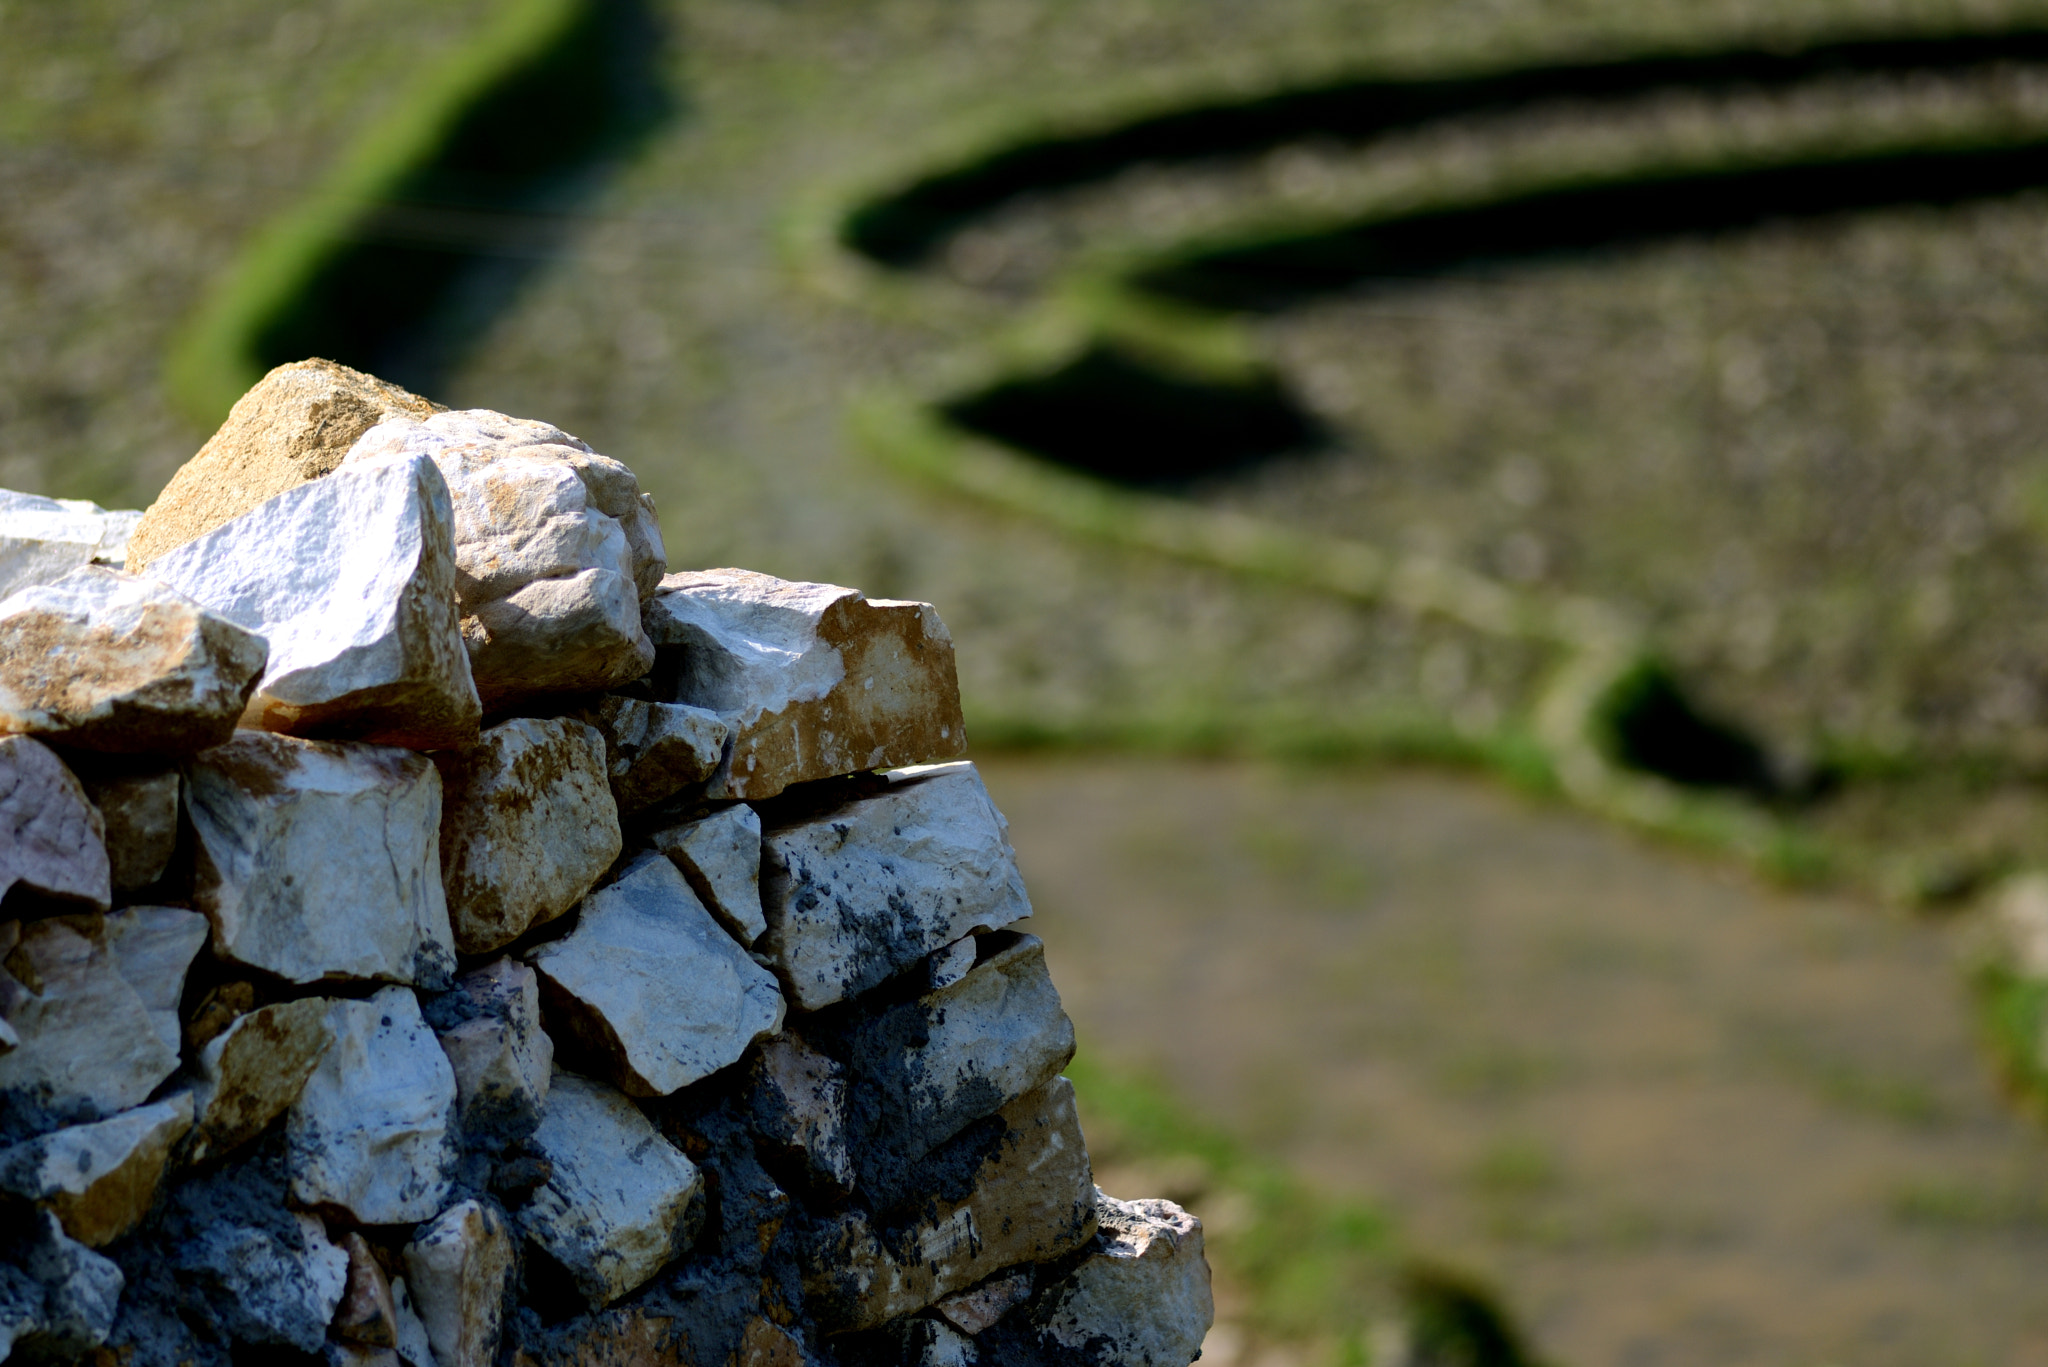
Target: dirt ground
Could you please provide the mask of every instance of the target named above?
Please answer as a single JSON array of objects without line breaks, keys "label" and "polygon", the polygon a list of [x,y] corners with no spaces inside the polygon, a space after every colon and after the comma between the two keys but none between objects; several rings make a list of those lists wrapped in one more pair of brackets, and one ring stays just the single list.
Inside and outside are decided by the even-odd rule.
[{"label": "dirt ground", "polygon": [[[1491,786],[1426,772],[1341,773],[1222,762],[994,757],[982,765],[1011,826],[1054,972],[1087,1050],[1164,1079],[1202,1117],[1291,1162],[1310,1180],[1384,1204],[1412,1246],[1492,1282],[1548,1360],[1577,1367],[1681,1367],[1751,1363],[1794,1367],[2048,1363],[2048,1312],[2036,1273],[2048,1251],[2048,1147],[2003,1101],[1972,1034],[1955,959],[1958,932],[1844,899],[1786,895]],[[1227,1333],[1208,1357],[1229,1367]]]}]

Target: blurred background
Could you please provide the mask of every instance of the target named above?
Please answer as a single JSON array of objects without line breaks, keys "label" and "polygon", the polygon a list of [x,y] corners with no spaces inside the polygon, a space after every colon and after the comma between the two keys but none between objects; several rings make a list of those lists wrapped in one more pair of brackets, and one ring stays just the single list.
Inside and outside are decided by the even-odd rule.
[{"label": "blurred background", "polygon": [[0,0],[0,486],[139,508],[269,365],[321,354],[449,403],[548,419],[633,467],[658,499],[673,567],[735,564],[937,603],[955,636],[976,755],[1006,812],[1083,1051],[1074,1071],[1105,1188],[1184,1200],[1207,1221],[1221,1307],[1206,1364],[2048,1364],[2048,1149],[2038,1123],[2047,1077],[2048,892],[2048,374],[2048,4],[2001,0],[936,0]]}]

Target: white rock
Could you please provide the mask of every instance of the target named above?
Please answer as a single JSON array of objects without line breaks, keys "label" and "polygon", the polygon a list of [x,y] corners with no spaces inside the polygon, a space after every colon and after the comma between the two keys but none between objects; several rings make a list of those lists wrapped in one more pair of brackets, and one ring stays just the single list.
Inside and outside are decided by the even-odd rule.
[{"label": "white rock", "polygon": [[1088,1361],[1107,1367],[1184,1367],[1199,1356],[1203,1340],[1214,1319],[1214,1309],[1200,1221],[1171,1202],[1160,1200],[1120,1201],[1098,1194],[1099,1230],[1089,1256],[1067,1276],[1043,1293],[1031,1313],[1031,1325],[1042,1348],[1052,1355],[1088,1353]]},{"label": "white rock", "polygon": [[534,968],[510,959],[499,959],[461,976],[438,1008],[454,1001],[462,1020],[436,1033],[456,1079],[460,1109],[466,1126],[479,1119],[503,1119],[515,1125],[536,1123],[545,1105],[552,1071],[553,1044],[542,1028],[538,983]]},{"label": "white rock", "polygon": [[551,1086],[548,1107],[530,1146],[551,1162],[552,1174],[520,1214],[524,1232],[564,1267],[593,1306],[611,1302],[640,1286],[683,1248],[679,1235],[690,1203],[703,1183],[696,1166],[658,1133],[628,1098],[602,1083],[558,1071]]},{"label": "white rock", "polygon": [[267,729],[307,735],[342,736],[429,749],[473,741],[481,712],[456,618],[453,519],[446,485],[432,461],[416,458],[342,470],[291,489],[151,562],[150,574],[269,641],[270,659],[249,710],[249,721]]},{"label": "white rock", "polygon": [[964,979],[977,963],[979,937],[969,935],[928,955],[926,971],[928,986],[933,990],[948,987]]},{"label": "white rock", "polygon": [[35,1307],[0,1307],[0,1351],[17,1350],[22,1362],[65,1361],[101,1345],[112,1330],[125,1279],[116,1264],[68,1237],[53,1214],[36,1211],[12,1228],[0,1229],[0,1271],[9,1263],[26,1275],[26,1288],[12,1278],[0,1279],[0,1293],[15,1292],[8,1300],[40,1299]]},{"label": "white rock", "polygon": [[796,1004],[807,1012],[864,992],[933,951],[972,933],[1000,928],[1030,915],[1030,905],[1006,835],[1007,827],[971,762],[895,770],[882,791],[821,813],[802,812],[780,825],[772,815],[764,823],[762,890],[767,930],[757,947],[772,961]]},{"label": "white rock", "polygon": [[736,730],[729,761],[711,783],[710,796],[756,799],[772,796],[792,784],[871,769],[948,758],[966,750],[951,636],[929,604],[864,599],[857,591],[833,585],[791,582],[743,570],[721,569],[667,576],[643,613],[655,646],[672,649],[676,672],[662,671],[667,700],[708,708],[728,718]]},{"label": "white rock", "polygon": [[224,742],[232,733],[264,669],[269,650],[266,640],[163,583],[89,565],[53,583],[25,588],[0,601],[0,732],[39,735],[73,748],[115,753],[181,754]]},{"label": "white rock", "polygon": [[10,837],[0,844],[0,897],[18,885],[42,894],[77,901],[103,910],[111,903],[110,870],[104,842],[104,822],[77,779],[49,748],[27,737],[0,737],[0,830]]},{"label": "white rock", "polygon": [[744,804],[733,804],[704,817],[659,831],[650,838],[654,847],[674,862],[707,908],[743,943],[752,946],[766,930],[760,891],[762,828],[758,812]]},{"label": "white rock", "polygon": [[452,493],[463,627],[479,688],[491,700],[546,691],[610,688],[643,675],[654,658],[640,623],[639,601],[653,592],[665,570],[665,555],[650,499],[641,493],[630,469],[547,424],[483,410],[441,412],[421,421],[397,418],[366,431],[349,453],[342,469],[409,456],[428,456],[438,465]]},{"label": "white rock", "polygon": [[311,1073],[333,1042],[326,999],[306,998],[265,1006],[241,1015],[200,1049],[193,1063],[194,1126],[185,1157],[193,1163],[229,1151],[252,1139],[298,1099]]},{"label": "white rock", "polygon": [[442,789],[434,766],[422,757],[394,747],[309,741],[244,730],[232,742],[197,755],[187,770],[187,799],[196,845],[194,901],[212,922],[215,953],[303,984],[334,978],[440,985],[453,970],[452,936],[438,865]]},{"label": "white rock", "polygon": [[503,1220],[494,1207],[469,1199],[450,1208],[414,1235],[403,1251],[412,1297],[440,1367],[490,1367],[496,1358],[502,1320],[501,1308],[506,1284],[514,1268],[515,1251]]},{"label": "white rock", "polygon": [[550,990],[550,1020],[606,1059],[620,1088],[636,1096],[663,1096],[736,1062],[754,1040],[781,1029],[785,1005],[772,975],[755,963],[699,902],[675,866],[657,854],[637,860],[618,880],[586,897],[576,927],[567,937],[538,946],[529,956]]},{"label": "white rock", "polygon": [[33,584],[50,583],[81,566],[95,563],[119,567],[125,559],[128,538],[142,514],[138,511],[108,511],[88,501],[49,498],[0,489],[0,598]]},{"label": "white rock", "polygon": [[42,919],[8,928],[19,939],[3,957],[8,976],[0,979],[0,1012],[22,1041],[18,1049],[0,1056],[0,1129],[22,1134],[112,1115],[138,1107],[178,1066],[178,1053],[159,1036],[145,1004],[121,972],[99,915]]},{"label": "white rock", "polygon": [[845,1068],[787,1031],[763,1043],[754,1060],[751,1095],[754,1129],[762,1138],[802,1164],[809,1185],[830,1195],[843,1195],[852,1189],[857,1175],[851,1145]]},{"label": "white rock", "polygon": [[431,1340],[413,1302],[409,1288],[404,1278],[395,1278],[392,1282],[397,1333],[397,1356],[408,1367],[439,1367],[431,1346]]},{"label": "white rock", "polygon": [[176,769],[151,772],[80,776],[86,793],[103,818],[112,889],[116,892],[129,892],[148,887],[162,877],[178,847],[181,781]]},{"label": "white rock", "polygon": [[105,923],[107,941],[119,973],[131,986],[147,1012],[158,1036],[174,1054],[181,1048],[180,1005],[189,968],[206,941],[209,927],[205,917],[179,907],[137,906],[108,914]]},{"label": "white rock", "polygon": [[331,1002],[326,1021],[334,1039],[287,1113],[287,1133],[292,1196],[304,1205],[337,1205],[363,1224],[411,1223],[431,1217],[446,1204],[456,1155],[452,1132],[457,1094],[453,1072],[408,989],[390,986],[364,1000]]},{"label": "white rock", "polygon": [[110,1119],[56,1131],[0,1151],[0,1186],[55,1213],[68,1236],[89,1247],[102,1247],[135,1227],[146,1213],[177,1141],[191,1125],[192,1105],[189,1096],[181,1094],[165,1101],[143,1106]]},{"label": "white rock", "polygon": [[1012,1309],[1029,1299],[1033,1289],[1033,1276],[1028,1267],[1001,1274],[976,1287],[939,1300],[933,1306],[934,1311],[962,1333],[970,1336],[978,1335],[993,1325]]},{"label": "white rock", "polygon": [[588,716],[605,738],[610,784],[621,812],[641,811],[711,777],[721,762],[733,728],[714,712],[681,704],[660,703],[609,695]]},{"label": "white rock", "polygon": [[444,887],[458,951],[467,954],[487,953],[569,910],[608,869],[621,850],[621,832],[606,774],[603,741],[595,729],[575,721],[518,718],[488,729],[474,748],[437,754],[444,790],[440,842]]},{"label": "white rock", "polygon": [[319,1218],[291,1211],[272,1228],[225,1218],[208,1222],[178,1248],[182,1272],[210,1283],[219,1293],[210,1299],[236,1337],[251,1343],[294,1348],[303,1353],[318,1353],[347,1286],[348,1256],[330,1241]]}]

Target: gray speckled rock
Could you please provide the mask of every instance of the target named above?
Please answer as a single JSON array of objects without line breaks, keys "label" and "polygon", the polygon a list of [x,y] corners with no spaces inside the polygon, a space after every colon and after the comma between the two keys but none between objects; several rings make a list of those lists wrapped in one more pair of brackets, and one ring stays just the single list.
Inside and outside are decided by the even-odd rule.
[{"label": "gray speckled rock", "polygon": [[504,1221],[494,1206],[468,1199],[450,1208],[416,1233],[403,1252],[412,1297],[439,1367],[490,1367],[497,1357],[505,1286],[514,1268],[515,1251]]},{"label": "gray speckled rock", "polygon": [[53,582],[77,568],[91,564],[120,566],[126,558],[128,538],[143,514],[138,511],[110,511],[84,500],[57,499],[0,489],[0,597],[32,585]]},{"label": "gray speckled rock", "polygon": [[640,601],[655,590],[665,570],[665,554],[652,504],[629,469],[548,424],[479,409],[438,413],[421,421],[395,417],[362,434],[344,462],[342,470],[408,456],[427,456],[440,468],[452,496],[463,631],[478,687],[492,703],[545,691],[606,689],[642,676],[654,658],[641,626]]},{"label": "gray speckled rock", "polygon": [[667,700],[705,707],[726,717],[736,729],[729,759],[709,785],[712,797],[760,799],[813,779],[957,756],[965,751],[952,639],[930,604],[866,599],[855,590],[833,585],[792,582],[735,568],[669,575],[644,612],[655,645],[671,651],[657,675]]},{"label": "gray speckled rock", "polygon": [[755,1056],[750,1101],[755,1133],[799,1163],[811,1187],[828,1195],[843,1195],[852,1189],[857,1174],[853,1155],[845,1068],[789,1032],[766,1041]]},{"label": "gray speckled rock", "polygon": [[80,775],[86,793],[103,817],[112,891],[119,893],[144,889],[162,877],[178,848],[181,778],[175,769],[130,774]]},{"label": "gray speckled rock", "polygon": [[195,1163],[230,1151],[253,1138],[297,1100],[317,1064],[333,1042],[326,999],[306,998],[264,1006],[240,1016],[199,1050],[192,1064],[195,1119],[185,1158]]},{"label": "gray speckled rock", "polygon": [[1028,1333],[1050,1360],[1085,1362],[1094,1367],[1185,1367],[1197,1357],[1215,1315],[1200,1221],[1168,1200],[1120,1201],[1098,1193],[1099,1230],[1088,1257],[1062,1279],[1041,1292],[1028,1317]]},{"label": "gray speckled rock", "polygon": [[760,891],[762,828],[759,816],[752,807],[737,803],[699,819],[657,831],[650,839],[654,847],[673,861],[705,905],[744,944],[752,946],[766,930]]},{"label": "gray speckled rock", "polygon": [[0,1351],[12,1350],[20,1362],[66,1361],[103,1344],[112,1329],[125,1279],[117,1265],[67,1236],[53,1214],[33,1211],[26,1220],[10,1221],[12,1228],[0,1228],[0,1269],[25,1274],[25,1285],[11,1277],[0,1279],[0,1292],[14,1307],[0,1306]]},{"label": "gray speckled rock", "polygon": [[409,989],[391,986],[361,1001],[343,1000],[330,1003],[326,1022],[334,1038],[289,1110],[286,1128],[292,1196],[306,1205],[337,1205],[363,1224],[409,1223],[430,1218],[446,1205],[453,1179],[456,1088],[453,1072]]},{"label": "gray speckled rock", "polygon": [[541,945],[529,956],[541,975],[550,1023],[577,1038],[611,1067],[613,1081],[631,1096],[665,1096],[738,1060],[750,1043],[781,1028],[785,1008],[773,976],[754,962],[706,911],[675,867],[662,856],[642,856],[619,879],[586,897],[575,929],[564,938]]},{"label": "gray speckled rock", "polygon": [[135,991],[165,1047],[175,1053],[181,1048],[180,1004],[189,968],[208,938],[208,924],[204,915],[174,907],[136,906],[109,914],[105,921],[106,937],[119,973]]},{"label": "gray speckled rock", "polygon": [[263,672],[269,651],[267,641],[165,584],[97,566],[86,566],[51,584],[27,587],[0,601],[0,732],[43,736],[71,748],[115,753],[171,755],[189,753],[223,742],[231,735]]},{"label": "gray speckled rock", "polygon": [[318,1353],[347,1286],[348,1256],[330,1241],[320,1220],[309,1214],[281,1211],[260,1224],[232,1218],[208,1220],[176,1248],[182,1275],[210,1290],[209,1301],[236,1337],[248,1343],[293,1348],[304,1353]]},{"label": "gray speckled rock", "polygon": [[604,736],[611,787],[621,812],[642,811],[689,787],[701,785],[717,770],[732,732],[729,723],[709,710],[680,704],[652,702],[612,695],[605,698],[587,717]]},{"label": "gray speckled rock", "polygon": [[489,728],[474,748],[436,754],[444,789],[440,836],[442,876],[457,948],[464,954],[489,953],[570,909],[608,869],[620,852],[622,842],[616,806],[609,790],[602,739],[596,729],[575,721],[517,718]]},{"label": "gray speckled rock", "polygon": [[553,1174],[520,1214],[523,1231],[561,1264],[593,1306],[607,1304],[638,1287],[683,1249],[684,1218],[703,1181],[695,1165],[664,1138],[626,1097],[602,1083],[558,1072],[551,1087],[547,1110],[530,1146],[549,1159]]},{"label": "gray speckled rock", "polygon": [[442,788],[432,763],[404,749],[362,744],[314,742],[244,730],[232,742],[197,755],[187,770],[188,804],[197,843],[194,900],[212,923],[215,953],[303,984],[334,978],[441,985],[454,968],[451,932],[438,864]]},{"label": "gray speckled rock", "polygon": [[415,458],[369,464],[297,486],[151,561],[148,573],[270,642],[269,659],[247,717],[265,729],[301,735],[353,738],[429,749],[472,742],[482,713],[457,621],[453,516],[447,486],[432,461]]},{"label": "gray speckled rock", "polygon": [[542,1028],[539,988],[534,968],[510,959],[498,959],[459,977],[447,1002],[462,1019],[436,1032],[456,1078],[459,1102],[465,1125],[492,1124],[530,1132],[544,1109],[552,1071],[553,1044]]},{"label": "gray speckled rock", "polygon": [[111,901],[110,868],[104,841],[104,821],[76,777],[49,748],[28,737],[0,737],[0,897],[18,885],[46,895],[105,909]]},{"label": "gray speckled rock", "polygon": [[140,1107],[103,1121],[63,1129],[0,1151],[0,1187],[40,1205],[58,1217],[67,1235],[90,1248],[102,1247],[135,1227],[146,1213],[177,1141],[191,1125],[191,1097],[180,1093],[168,1100]]},{"label": "gray speckled rock", "polygon": [[1003,927],[1030,915],[1030,906],[1001,817],[971,762],[894,770],[881,791],[824,812],[801,811],[788,819],[764,813],[762,892],[767,931],[757,946],[776,967],[795,1004],[808,1012],[866,991],[927,954],[968,934]]}]

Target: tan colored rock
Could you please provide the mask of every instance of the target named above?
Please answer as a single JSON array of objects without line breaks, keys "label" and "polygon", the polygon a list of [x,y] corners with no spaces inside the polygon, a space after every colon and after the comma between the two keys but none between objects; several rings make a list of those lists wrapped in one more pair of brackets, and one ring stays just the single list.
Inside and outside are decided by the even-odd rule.
[{"label": "tan colored rock", "polygon": [[359,437],[379,422],[396,417],[425,418],[441,407],[378,379],[330,361],[311,359],[276,367],[238,400],[220,429],[172,477],[159,497],[143,514],[127,545],[128,567],[136,572],[165,552],[205,534],[279,494],[334,471]]},{"label": "tan colored rock", "polygon": [[105,919],[106,936],[118,971],[136,992],[166,1048],[176,1053],[181,1045],[180,1005],[189,968],[206,941],[209,927],[203,915],[180,908],[138,905],[110,914]]},{"label": "tan colored rock", "polygon": [[100,566],[86,566],[53,583],[26,588],[0,601],[0,733],[37,735],[71,748],[122,754],[187,754],[221,743],[231,736],[264,670],[270,649],[264,638],[205,608],[170,586]]},{"label": "tan colored rock", "polygon": [[0,1186],[55,1213],[68,1236],[89,1247],[103,1247],[135,1227],[147,1212],[177,1141],[191,1125],[191,1098],[182,1094],[102,1121],[62,1129],[0,1151]]},{"label": "tan colored rock", "polygon": [[353,1344],[376,1348],[393,1348],[397,1341],[396,1311],[390,1283],[367,1242],[359,1232],[350,1231],[335,1241],[348,1258],[347,1282],[329,1333]]},{"label": "tan colored rock", "polygon": [[24,1135],[112,1115],[138,1107],[177,1067],[179,1055],[160,1038],[142,999],[124,977],[108,940],[102,916],[42,918],[19,926],[16,942],[0,962],[9,978],[0,983],[0,1012],[22,1041],[19,1048],[0,1056],[0,1131]]},{"label": "tan colored rock", "polygon": [[463,628],[478,688],[494,707],[536,693],[607,689],[641,677],[653,663],[653,650],[641,628],[640,601],[655,590],[667,566],[653,507],[630,470],[549,424],[479,409],[441,413],[422,420],[394,419],[366,433],[350,453],[347,466],[421,455],[436,462],[454,499]]},{"label": "tan colored rock", "polygon": [[1002,1273],[975,1287],[938,1300],[932,1309],[962,1333],[971,1336],[978,1335],[993,1325],[1012,1309],[1029,1299],[1033,1290],[1033,1277],[1029,1268]]},{"label": "tan colored rock", "polygon": [[832,585],[790,582],[743,570],[722,569],[669,575],[642,612],[647,631],[666,661],[658,673],[668,700],[705,708],[724,716],[736,729],[729,760],[712,780],[708,795],[717,798],[765,799],[793,784],[830,776],[951,758],[965,751],[952,639],[930,604],[866,599],[854,590]]},{"label": "tan colored rock", "polygon": [[255,1137],[296,1101],[334,1038],[327,1022],[327,999],[306,998],[259,1008],[239,1016],[200,1049],[193,1063],[195,1122],[185,1157],[194,1163],[228,1152]]},{"label": "tan colored rock", "polygon": [[181,777],[175,769],[128,773],[79,775],[86,793],[103,817],[112,891],[133,892],[157,881],[165,872],[178,847]]},{"label": "tan colored rock", "polygon": [[800,1164],[813,1190],[841,1197],[852,1189],[857,1175],[851,1143],[845,1068],[787,1031],[763,1043],[753,1059],[751,1096],[754,1132]]},{"label": "tan colored rock", "polygon": [[649,838],[653,847],[673,861],[705,905],[742,944],[752,946],[766,930],[760,891],[762,827],[758,813],[746,804],[733,804],[703,817],[658,831]]},{"label": "tan colored rock", "polygon": [[[435,1004],[437,1035],[456,1077],[459,1109],[466,1127],[479,1122],[529,1130],[543,1112],[551,1077],[554,1052],[552,1042],[543,1029],[537,975],[529,965],[501,958],[459,977],[450,993]],[[444,1016],[461,1017],[445,1028],[439,1024]]]},{"label": "tan colored rock", "polygon": [[450,1208],[418,1231],[403,1250],[408,1284],[439,1367],[490,1367],[496,1359],[502,1323],[502,1306],[506,1285],[514,1269],[515,1249],[503,1219],[494,1206],[468,1199]]},{"label": "tan colored rock", "polygon": [[681,704],[659,703],[609,695],[587,717],[604,737],[611,788],[622,813],[638,812],[709,779],[720,764],[732,727],[715,713]]},{"label": "tan colored rock", "polygon": [[50,749],[30,737],[0,737],[0,897],[18,885],[41,894],[105,909],[111,901],[110,868],[104,841],[105,823],[77,778]]},{"label": "tan colored rock", "polygon": [[805,1294],[821,1323],[834,1330],[869,1328],[913,1312],[1015,1265],[1052,1260],[1085,1245],[1095,1233],[1097,1217],[1093,1182],[1069,1082],[1062,1077],[1002,1109],[1003,1130],[991,1136],[972,1131],[931,1156],[932,1171],[951,1171],[978,1158],[971,1194],[955,1201],[937,1198],[938,1182],[903,1181],[904,1204],[898,1213],[852,1210],[827,1227],[824,1238],[806,1251]]},{"label": "tan colored rock", "polygon": [[453,516],[445,483],[431,460],[417,458],[353,468],[292,489],[153,561],[149,574],[270,642],[270,657],[243,724],[296,735],[364,740],[428,749],[473,743],[481,713],[456,613]]},{"label": "tan colored rock", "polygon": [[457,949],[464,954],[488,953],[570,910],[608,869],[623,847],[618,815],[607,780],[603,739],[595,729],[574,720],[517,718],[487,729],[475,747],[435,755],[444,786],[439,841],[443,885]]}]

